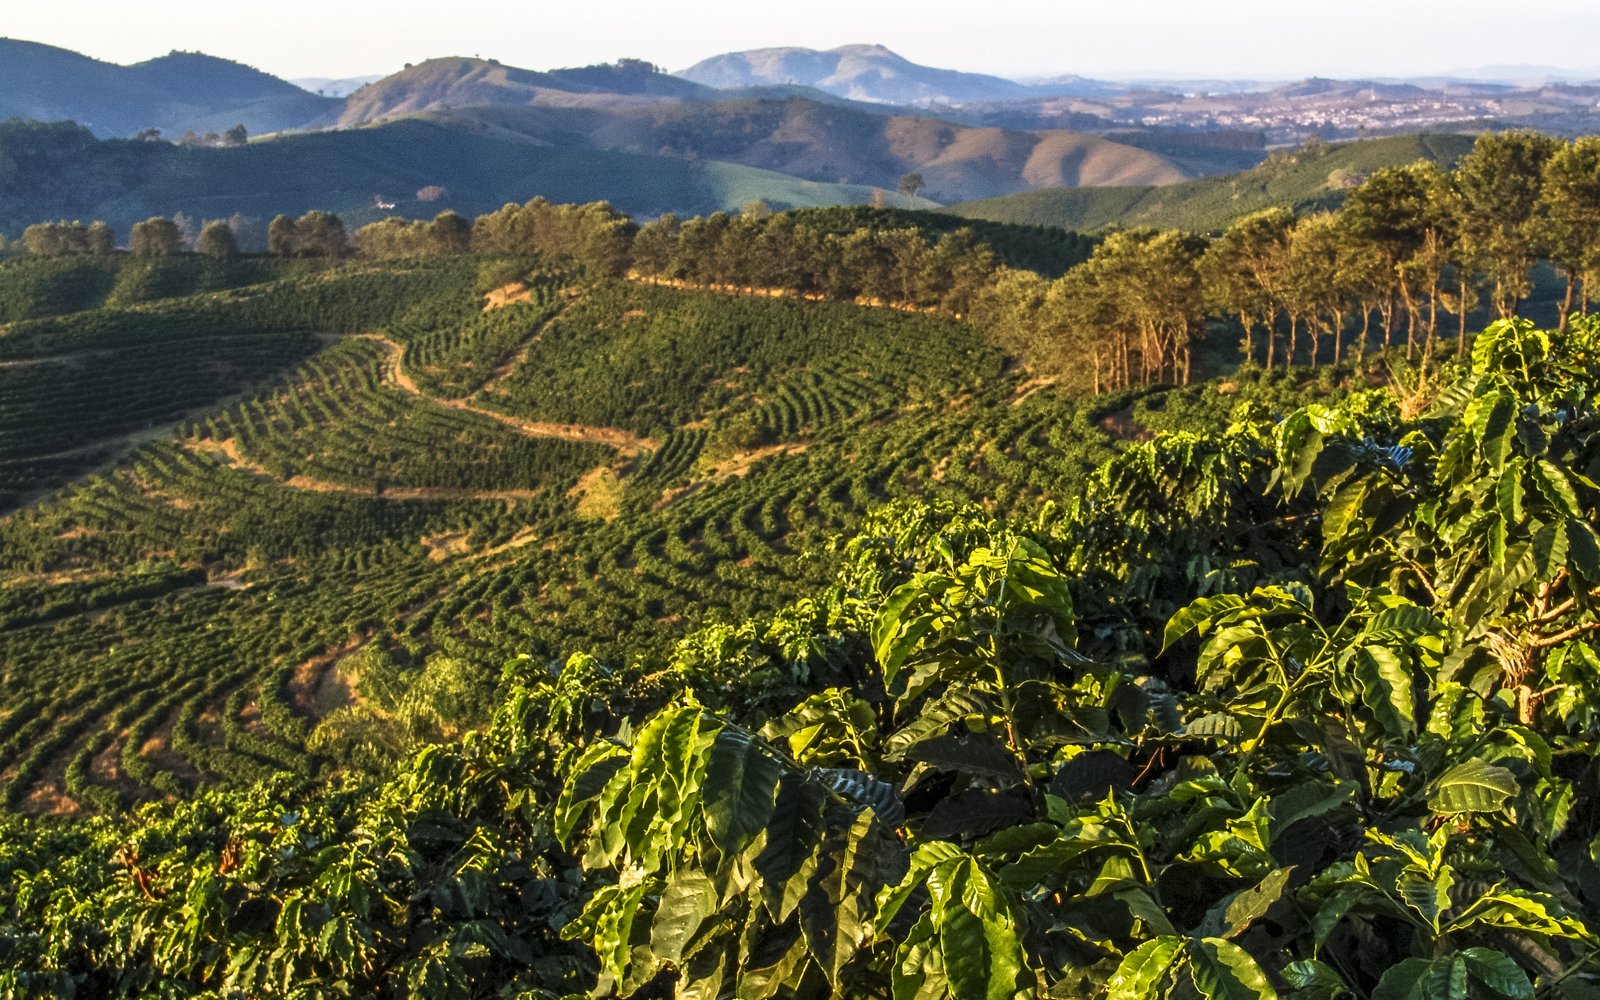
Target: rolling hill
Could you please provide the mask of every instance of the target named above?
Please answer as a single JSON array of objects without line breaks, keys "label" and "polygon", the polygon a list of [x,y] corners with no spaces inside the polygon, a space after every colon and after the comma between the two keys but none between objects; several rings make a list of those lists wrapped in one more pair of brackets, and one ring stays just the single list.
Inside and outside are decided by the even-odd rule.
[{"label": "rolling hill", "polygon": [[[103,218],[120,229],[151,215],[180,212],[197,219],[331,210],[355,225],[392,213],[430,217],[446,207],[471,215],[538,195],[564,202],[608,200],[634,215],[737,209],[757,199],[780,208],[867,203],[895,190],[902,174],[920,171],[926,185],[916,207],[1068,184],[1150,184],[1180,181],[1191,176],[1168,157],[1087,135],[965,127],[919,117],[878,115],[792,98],[714,102],[672,102],[649,108],[495,107],[430,112],[360,127],[277,135],[237,148],[187,148],[163,142],[95,138],[89,131],[70,124],[0,124],[0,231],[14,236],[32,222],[61,218]],[[444,187],[445,197],[420,202],[416,191]]]},{"label": "rolling hill", "polygon": [[[473,215],[540,195],[557,202],[608,200],[630,213],[647,216],[669,211],[691,213],[738,208],[759,198],[778,208],[859,203],[873,199],[871,187],[820,183],[738,164],[641,155],[574,146],[543,146],[515,136],[474,132],[416,118],[364,128],[288,135],[236,148],[185,148],[157,142],[99,139],[71,124],[0,123],[0,231],[15,236],[27,223],[54,218],[105,219],[120,231],[148,215],[181,212],[195,219],[223,218],[235,213],[262,219],[316,209],[335,211],[351,226],[393,214],[428,218],[447,208]],[[441,198],[421,201],[415,193],[431,185],[446,189]],[[377,209],[376,196],[397,207]]]},{"label": "rolling hill", "polygon": [[0,120],[13,117],[39,121],[74,120],[102,137],[129,135],[150,127],[169,132],[222,130],[242,122],[252,134],[305,126],[333,117],[339,106],[338,100],[316,96],[278,78],[231,61],[195,53],[177,53],[131,66],[108,64],[65,49],[20,40],[0,39]]},{"label": "rolling hill", "polygon": [[647,64],[636,61],[574,69],[540,72],[506,66],[496,61],[471,58],[431,59],[357,89],[347,98],[336,124],[347,127],[437,109],[495,106],[625,106],[667,99],[715,99],[715,90],[656,71]]},{"label": "rolling hill", "polygon": [[[241,121],[251,133],[278,132],[269,146],[247,152],[96,145],[62,132],[35,151],[26,144],[46,134],[12,126],[0,146],[9,168],[0,175],[8,200],[0,210],[0,225],[13,232],[29,223],[62,217],[104,217],[120,226],[153,213],[219,217],[237,212],[257,216],[322,207],[361,222],[383,201],[420,214],[448,206],[472,213],[539,194],[558,200],[608,199],[636,214],[707,211],[762,200],[781,208],[869,202],[910,172],[923,175],[922,206],[990,198],[1039,189],[1083,185],[1166,185],[1199,175],[1193,161],[1075,131],[965,125],[909,114],[805,86],[752,80],[740,89],[721,90],[662,72],[642,61],[537,72],[466,57],[429,60],[361,87],[343,100],[312,95],[291,84],[242,65],[194,53],[177,53],[133,66],[117,66],[48,46],[3,40],[0,56],[0,118],[77,121],[102,140],[150,129],[222,131]],[[405,206],[412,192],[437,185],[450,191],[449,201]],[[855,47],[852,58],[886,59],[880,50]],[[81,163],[57,156],[68,147],[84,154]]]},{"label": "rolling hill", "polygon": [[1344,189],[1377,169],[1427,159],[1450,165],[1470,150],[1473,140],[1465,135],[1444,134],[1394,137],[1339,144],[1320,144],[1275,154],[1257,167],[1238,173],[1209,177],[1164,187],[1135,186],[1045,190],[957,205],[947,211],[968,218],[1092,231],[1114,225],[1185,229],[1197,232],[1218,231],[1245,214],[1266,208],[1285,205],[1301,211],[1335,207],[1342,201]]},{"label": "rolling hill", "polygon": [[1006,100],[1031,96],[1030,87],[998,77],[917,65],[880,45],[855,45],[823,51],[793,47],[771,48],[723,54],[705,60],[675,75],[718,89],[774,84],[799,84],[857,100],[906,105]]},{"label": "rolling hill", "polygon": [[960,125],[925,117],[879,114],[794,97],[661,104],[649,107],[569,108],[497,108],[439,112],[429,117],[459,127],[511,133],[553,146],[581,144],[604,150],[732,162],[825,183],[863,184],[894,189],[905,172],[922,173],[927,198],[943,203],[1051,187],[1083,185],[1171,184],[1196,176],[1169,156],[1090,135],[1059,130],[1025,131]]}]

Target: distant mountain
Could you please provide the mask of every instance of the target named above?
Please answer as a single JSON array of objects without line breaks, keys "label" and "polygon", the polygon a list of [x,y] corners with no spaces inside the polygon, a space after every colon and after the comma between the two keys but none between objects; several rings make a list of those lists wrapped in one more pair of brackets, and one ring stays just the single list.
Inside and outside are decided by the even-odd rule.
[{"label": "distant mountain", "polygon": [[1074,74],[1023,78],[1018,81],[1028,88],[1032,96],[1109,97],[1124,93],[1129,89],[1127,85],[1084,77]]},{"label": "distant mountain", "polygon": [[492,60],[456,57],[427,60],[358,89],[347,98],[337,124],[351,126],[439,109],[497,106],[530,106],[535,105],[581,107],[622,106],[676,99],[711,99],[718,96],[715,90],[658,71],[644,62],[626,61],[617,64],[541,72],[507,66]]},{"label": "distant mountain", "polygon": [[345,97],[364,86],[382,79],[385,74],[370,74],[372,75],[340,78],[317,77],[295,78],[289,81],[305,91],[325,96],[339,98]]},{"label": "distant mountain", "polygon": [[1441,78],[1465,81],[1486,81],[1542,84],[1558,82],[1582,82],[1600,79],[1600,65],[1585,68],[1557,67],[1546,65],[1520,64],[1494,64],[1470,68],[1459,69],[1440,74]]},{"label": "distant mountain", "polygon": [[0,39],[0,119],[73,120],[103,137],[130,135],[151,127],[170,133],[220,131],[241,122],[252,134],[304,127],[332,117],[338,101],[310,94],[292,84],[238,63],[196,53],[176,53],[132,66],[121,66],[96,60],[68,50],[20,40]]},{"label": "distant mountain", "polygon": [[854,100],[906,105],[919,105],[1009,100],[1037,96],[1033,90],[1017,82],[993,76],[926,67],[911,62],[880,45],[849,45],[825,51],[800,48],[772,48],[730,53],[709,58],[675,75],[716,89],[781,84],[801,84]]},{"label": "distant mountain", "polygon": [[902,175],[914,172],[923,175],[925,196],[939,203],[1055,187],[1087,185],[1168,185],[1196,176],[1168,155],[1081,133],[1055,130],[1025,131],[959,125],[922,116],[881,114],[798,98],[768,98],[596,108],[474,108],[432,112],[429,118],[459,129],[508,134],[549,146],[577,144],[607,150],[682,159],[731,162],[820,182],[895,189]]},{"label": "distant mountain", "polygon": [[1149,226],[1203,232],[1221,230],[1235,220],[1257,210],[1283,205],[1300,212],[1336,208],[1349,188],[1380,167],[1405,165],[1425,158],[1450,167],[1472,148],[1471,136],[1436,134],[1385,138],[1281,151],[1250,170],[1200,179],[1165,187],[1106,187],[1040,191],[958,205],[947,210],[955,215],[1004,223],[1055,226],[1087,232],[1111,226]]},{"label": "distant mountain", "polygon": [[1402,82],[1382,82],[1367,80],[1339,80],[1314,77],[1299,81],[1281,85],[1255,95],[1256,99],[1264,103],[1312,98],[1324,101],[1341,98],[1370,96],[1385,100],[1413,100],[1427,93],[1419,86]]},{"label": "distant mountain", "polygon": [[209,105],[244,105],[264,100],[305,98],[307,92],[289,82],[243,64],[195,52],[176,52],[127,67],[127,75],[147,82],[164,92],[189,101],[204,100]]}]

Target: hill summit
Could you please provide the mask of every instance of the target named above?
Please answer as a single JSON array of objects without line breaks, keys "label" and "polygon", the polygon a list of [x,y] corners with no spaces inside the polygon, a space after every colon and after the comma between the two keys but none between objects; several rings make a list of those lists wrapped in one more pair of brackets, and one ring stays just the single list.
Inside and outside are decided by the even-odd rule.
[{"label": "hill summit", "polygon": [[305,126],[329,114],[338,102],[313,95],[283,80],[236,62],[199,53],[177,52],[128,67],[105,62],[65,49],[28,41],[0,37],[0,119],[15,117],[43,121],[73,119],[101,136],[125,136],[150,127],[169,132],[221,130],[242,122],[252,134]]},{"label": "hill summit", "polygon": [[935,68],[913,63],[880,44],[852,44],[824,51],[792,47],[756,49],[714,56],[676,74],[680,77],[712,87],[725,88],[800,84],[850,99],[877,103],[910,104],[960,103],[1014,99],[1030,96],[1030,87],[1000,77]]}]

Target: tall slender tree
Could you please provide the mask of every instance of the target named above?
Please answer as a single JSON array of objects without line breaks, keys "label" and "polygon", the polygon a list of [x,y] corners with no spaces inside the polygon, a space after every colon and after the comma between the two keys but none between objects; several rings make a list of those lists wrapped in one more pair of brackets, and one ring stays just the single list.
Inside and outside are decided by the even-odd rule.
[{"label": "tall slender tree", "polygon": [[1282,308],[1281,296],[1284,273],[1283,269],[1290,231],[1294,223],[1293,213],[1285,209],[1269,209],[1245,217],[1231,226],[1209,246],[1198,265],[1204,288],[1204,302],[1217,313],[1237,316],[1243,331],[1243,352],[1247,363],[1254,363],[1256,353],[1253,334],[1258,325],[1264,328],[1266,341],[1266,365],[1270,371],[1274,361],[1277,320]]},{"label": "tall slender tree", "polygon": [[1529,229],[1538,208],[1544,169],[1561,145],[1559,140],[1535,132],[1521,131],[1483,135],[1476,140],[1473,151],[1463,158],[1455,174],[1465,210],[1462,232],[1468,252],[1490,281],[1492,305],[1501,318],[1512,318],[1531,289],[1531,271],[1538,255]]},{"label": "tall slender tree", "polygon": [[1424,176],[1410,168],[1392,167],[1380,170],[1348,195],[1342,209],[1346,229],[1357,238],[1368,241],[1380,256],[1387,285],[1386,293],[1380,300],[1386,348],[1392,344],[1395,324],[1395,296],[1404,309],[1407,320],[1407,356],[1413,356],[1416,346],[1417,305],[1415,294],[1406,265],[1426,242],[1427,185]]},{"label": "tall slender tree", "polygon": [[1565,330],[1574,307],[1577,288],[1582,287],[1583,308],[1586,313],[1590,292],[1584,278],[1600,269],[1600,137],[1585,137],[1562,147],[1545,163],[1539,199],[1527,225],[1528,235],[1535,247],[1564,277],[1567,287],[1560,308],[1560,329]]}]

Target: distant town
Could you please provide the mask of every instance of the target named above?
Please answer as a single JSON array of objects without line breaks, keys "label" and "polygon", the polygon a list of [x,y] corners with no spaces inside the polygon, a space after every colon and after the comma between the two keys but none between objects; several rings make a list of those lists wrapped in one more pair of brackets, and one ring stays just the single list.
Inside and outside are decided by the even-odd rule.
[{"label": "distant town", "polygon": [[1434,130],[1458,130],[1482,127],[1529,127],[1560,135],[1590,134],[1600,122],[1600,85],[1552,84],[1525,88],[1502,84],[1448,83],[1434,87],[1408,83],[1378,83],[1313,79],[1270,89],[1233,93],[1182,93],[1163,90],[1133,90],[1108,96],[1047,98],[1038,102],[1035,109],[1042,118],[1072,119],[1085,128],[1093,118],[1118,127],[1255,130],[1261,132],[1269,145],[1296,144],[1314,136],[1331,139]]}]

